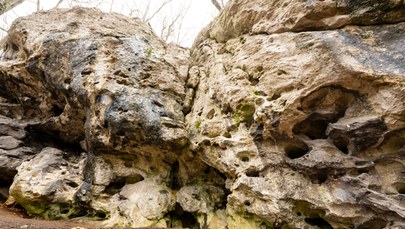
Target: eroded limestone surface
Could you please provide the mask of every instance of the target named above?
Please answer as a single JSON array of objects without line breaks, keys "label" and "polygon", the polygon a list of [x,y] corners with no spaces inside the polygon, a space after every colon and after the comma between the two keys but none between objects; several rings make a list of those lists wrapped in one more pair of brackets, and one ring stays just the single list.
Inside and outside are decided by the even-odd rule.
[{"label": "eroded limestone surface", "polygon": [[293,1],[231,0],[219,17],[202,32],[191,51],[164,43],[140,20],[90,9],[51,10],[19,19],[13,24],[4,43],[0,68],[0,186],[10,188],[9,201],[16,201],[32,215],[52,219],[86,217],[102,220],[105,226],[137,227],[142,226],[208,228],[400,228],[405,226],[405,48],[405,8],[403,1]]},{"label": "eroded limestone surface", "polygon": [[[10,185],[16,173],[9,194],[32,215],[51,219],[70,218],[85,216],[105,220],[105,226],[192,226],[199,223],[190,212],[190,222],[183,222],[181,203],[176,201],[176,193],[183,188],[198,186],[198,190],[219,190],[224,193],[224,179],[220,173],[193,156],[188,147],[189,143],[183,111],[183,103],[186,97],[185,86],[188,74],[189,60],[189,50],[166,44],[154,35],[150,28],[138,19],[132,19],[116,14],[107,14],[91,9],[74,8],[69,10],[57,10],[42,12],[17,20],[13,25],[5,42],[0,69],[1,75],[1,124],[0,149],[2,176],[2,186]],[[218,194],[219,202],[225,202],[226,196]],[[181,191],[186,196],[188,191]],[[180,213],[175,211],[176,205]]]}]

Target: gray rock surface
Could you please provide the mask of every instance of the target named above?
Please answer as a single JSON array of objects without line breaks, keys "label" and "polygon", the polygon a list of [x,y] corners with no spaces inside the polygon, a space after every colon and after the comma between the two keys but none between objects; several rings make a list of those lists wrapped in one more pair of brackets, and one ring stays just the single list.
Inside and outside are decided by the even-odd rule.
[{"label": "gray rock surface", "polygon": [[[183,111],[183,103],[187,97],[185,87],[188,76],[189,50],[165,43],[154,35],[151,29],[137,18],[132,19],[116,14],[106,14],[94,9],[75,8],[38,13],[18,20],[13,24],[5,41],[0,68],[2,113],[10,119],[31,123],[23,126],[16,132],[11,132],[12,125],[6,124],[0,140],[1,156],[5,155],[4,171],[10,171],[5,177],[10,184],[19,167],[10,190],[11,196],[32,215],[51,219],[70,218],[84,216],[105,221],[106,226],[121,226],[132,227],[173,225],[191,227],[199,224],[195,215],[182,216],[183,211],[175,212],[176,193],[182,186],[208,183],[223,190],[224,179],[219,172],[193,156],[189,149],[189,141]],[[22,146],[33,146],[32,155],[27,159],[22,151]],[[17,155],[13,161],[9,156],[13,152]]]},{"label": "gray rock surface", "polygon": [[203,31],[191,50],[163,43],[141,20],[84,8],[50,10],[19,19],[11,27],[1,55],[0,74],[0,188],[10,187],[10,195],[32,215],[52,219],[83,217],[101,221],[109,227],[267,228],[405,228],[405,177],[405,86],[404,82],[405,6],[402,1],[297,1],[231,0],[218,18]]},{"label": "gray rock surface", "polygon": [[30,161],[23,162],[18,168],[18,173],[14,178],[13,184],[10,188],[10,195],[29,212],[36,215],[40,215],[46,219],[67,219],[71,216],[79,213],[81,209],[75,206],[75,195],[78,191],[84,180],[82,172],[85,164],[85,156],[77,157],[72,157],[67,153],[54,148],[45,148]]}]

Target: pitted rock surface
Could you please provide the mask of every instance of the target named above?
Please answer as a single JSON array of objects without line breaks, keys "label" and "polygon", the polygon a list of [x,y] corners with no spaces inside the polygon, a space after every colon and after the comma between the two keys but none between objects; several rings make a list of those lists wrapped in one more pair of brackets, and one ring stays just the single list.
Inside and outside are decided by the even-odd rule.
[{"label": "pitted rock surface", "polygon": [[108,227],[261,228],[405,228],[405,66],[405,6],[403,1],[357,1],[353,0],[295,1],[231,0],[220,15],[202,32],[191,50],[164,43],[139,19],[82,8],[37,13],[14,22],[4,43],[0,66],[0,188],[11,186],[9,200],[19,202],[31,215],[52,219],[84,217],[100,220]]}]

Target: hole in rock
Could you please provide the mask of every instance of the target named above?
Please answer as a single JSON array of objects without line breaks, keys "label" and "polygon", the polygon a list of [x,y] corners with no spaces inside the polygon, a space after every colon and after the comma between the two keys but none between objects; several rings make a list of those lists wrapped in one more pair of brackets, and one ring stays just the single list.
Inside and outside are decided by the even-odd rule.
[{"label": "hole in rock", "polygon": [[61,209],[60,213],[61,211],[61,214],[65,214],[69,213],[69,209]]},{"label": "hole in rock", "polygon": [[319,172],[318,170],[317,177],[317,182],[315,183],[322,184],[326,182],[328,178],[328,171],[324,170],[320,170]]},{"label": "hole in rock", "polygon": [[317,226],[318,228],[333,229],[333,228],[326,220],[321,217],[325,215],[325,211],[321,209],[319,209],[314,205],[309,202],[305,201],[296,201],[292,210],[299,216],[301,216],[304,218],[305,222],[313,226]]},{"label": "hole in rock", "polygon": [[93,70],[91,69],[85,69],[81,72],[81,76],[84,77],[93,73]]},{"label": "hole in rock", "polygon": [[298,134],[303,134],[307,136],[311,139],[326,139],[326,130],[328,126],[329,123],[333,123],[343,116],[344,115],[334,114],[324,114],[314,113],[310,115],[303,121],[294,126],[293,131],[293,133]]},{"label": "hole in rock", "polygon": [[250,161],[249,157],[245,156],[243,156],[242,158],[241,156],[241,161],[245,162],[249,162]]},{"label": "hole in rock", "polygon": [[68,181],[67,184],[69,186],[75,188],[79,186],[76,182],[72,181]]},{"label": "hole in rock", "polygon": [[62,214],[68,214],[70,211],[71,207],[70,205],[66,203],[61,203],[59,207],[61,215]]},{"label": "hole in rock", "polygon": [[399,195],[400,194],[405,195],[405,183],[397,183],[395,186],[396,189]]},{"label": "hole in rock", "polygon": [[181,188],[181,184],[179,174],[180,165],[178,161],[175,161],[172,165],[171,169],[170,174],[171,181],[170,186],[172,189],[179,190]]},{"label": "hole in rock", "polygon": [[98,218],[102,219],[106,219],[107,218],[107,214],[104,212],[96,212],[95,216]]},{"label": "hole in rock", "polygon": [[170,217],[167,217],[166,224],[168,228],[173,228],[173,227],[177,228],[179,227],[178,222],[181,222],[181,227],[184,228],[201,228],[196,218],[193,214],[189,212],[185,212],[179,203],[176,203],[174,211],[169,212],[168,215]]},{"label": "hole in rock", "polygon": [[232,134],[228,132],[226,132],[221,136],[224,136],[226,138],[232,138]]},{"label": "hole in rock", "polygon": [[206,146],[211,146],[211,142],[209,140],[206,139],[203,141],[203,145]]},{"label": "hole in rock", "polygon": [[369,173],[369,169],[367,168],[361,168],[363,169],[359,169],[357,170],[358,174]]},{"label": "hole in rock", "polygon": [[52,108],[53,109],[51,109],[55,116],[60,116],[63,112],[65,110],[56,105],[53,105]]},{"label": "hole in rock", "polygon": [[144,180],[144,177],[139,174],[132,174],[134,175],[127,176],[125,179],[125,184],[134,184],[136,183]]},{"label": "hole in rock", "polygon": [[104,120],[103,125],[104,128],[107,129],[109,128],[109,124],[107,120]]},{"label": "hole in rock", "polygon": [[310,149],[309,148],[305,143],[301,142],[295,142],[285,147],[284,150],[285,151],[287,156],[291,159],[296,159],[302,157],[308,153]]},{"label": "hole in rock", "polygon": [[256,170],[250,170],[246,171],[246,176],[251,177],[259,177],[260,176],[260,172]]},{"label": "hole in rock", "polygon": [[11,46],[13,50],[13,51],[18,52],[19,50],[19,48],[16,44],[12,43]]},{"label": "hole in rock", "polygon": [[380,219],[374,219],[369,221],[368,221],[362,224],[357,228],[360,229],[379,229],[386,228],[387,224],[388,223],[384,220]]},{"label": "hole in rock", "polygon": [[276,93],[271,96],[273,97],[266,99],[269,101],[271,101],[279,99],[281,96],[281,94],[277,93]]},{"label": "hole in rock", "polygon": [[69,84],[70,84],[72,80],[70,78],[66,78],[64,81],[64,83]]},{"label": "hole in rock", "polygon": [[358,166],[364,166],[370,163],[368,162],[370,161],[355,161],[355,165]]},{"label": "hole in rock", "polygon": [[215,114],[215,110],[213,109],[212,109],[207,113],[206,117],[209,119],[213,119],[213,118]]},{"label": "hole in rock", "polygon": [[245,200],[244,203],[245,206],[251,206],[251,202],[247,200]]},{"label": "hole in rock", "polygon": [[[7,199],[9,195],[9,189],[12,183],[12,180],[15,175],[14,173],[12,176],[6,178],[11,178],[9,179],[1,179],[0,177],[0,202],[5,202]],[[15,173],[17,173],[16,171]]]},{"label": "hole in rock", "polygon": [[105,192],[108,194],[113,195],[120,192],[123,187],[124,187],[126,183],[125,182],[125,178],[121,177],[118,177],[113,181],[106,187]]},{"label": "hole in rock", "polygon": [[223,185],[224,184],[226,179],[227,179],[226,175],[221,172],[218,170],[212,167],[207,167],[204,171],[205,175],[204,178],[204,182],[208,182],[212,183],[212,182],[219,185]]},{"label": "hole in rock", "polygon": [[256,86],[259,82],[259,79],[254,78],[254,77],[250,75],[249,74],[248,79],[250,82],[252,86]]},{"label": "hole in rock", "polygon": [[305,222],[313,226],[316,226],[320,228],[321,229],[333,229],[333,227],[324,219],[320,217],[312,217],[310,218],[305,218]]},{"label": "hole in rock", "polygon": [[301,110],[308,114],[307,118],[303,121],[294,126],[293,131],[296,134],[304,134],[313,139],[326,139],[326,133],[325,133],[329,123],[334,123],[344,116],[347,109],[352,103],[355,98],[359,98],[360,96],[358,92],[347,89],[339,85],[332,85],[330,86],[321,88],[316,90],[301,100]]},{"label": "hole in rock", "polygon": [[333,113],[337,113],[343,115],[348,106],[353,102],[354,98],[359,98],[361,95],[356,91],[350,90],[343,87],[339,85],[330,85],[316,90],[301,100],[301,106],[304,111],[314,111],[318,109],[326,110],[330,111],[331,110],[336,111]]},{"label": "hole in rock", "polygon": [[[27,132],[27,136],[24,142],[26,146],[37,147],[41,149],[45,147],[52,147],[60,149],[66,152],[81,152],[82,150],[81,145],[78,141],[67,142],[58,137],[61,135],[58,131],[52,131],[47,129],[46,126],[39,125],[35,125],[29,126],[25,129]],[[69,153],[64,154],[64,158],[70,155]]]},{"label": "hole in rock", "polygon": [[348,154],[349,152],[348,146],[349,142],[350,141],[346,138],[340,138],[338,139],[334,139],[333,143],[336,147],[337,148],[342,152],[345,154]]},{"label": "hole in rock", "polygon": [[314,168],[314,171],[307,171],[306,173],[312,183],[320,185],[325,183],[328,181],[329,177],[334,177],[332,178],[337,179],[340,177],[345,175],[346,174],[345,171],[340,171],[332,169],[328,169],[322,168],[324,169],[315,170]]}]

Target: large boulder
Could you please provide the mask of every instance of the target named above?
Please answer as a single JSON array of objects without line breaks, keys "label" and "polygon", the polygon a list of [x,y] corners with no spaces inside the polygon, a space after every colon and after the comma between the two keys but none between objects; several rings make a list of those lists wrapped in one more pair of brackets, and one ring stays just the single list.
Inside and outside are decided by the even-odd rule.
[{"label": "large boulder", "polygon": [[205,162],[227,175],[227,186],[230,190],[227,206],[228,223],[229,227],[258,228],[266,225],[277,228],[364,228],[403,227],[405,214],[404,198],[405,108],[405,68],[403,63],[405,50],[405,4],[400,1],[252,1],[234,0],[229,2],[222,13],[199,37],[192,52],[193,64],[190,69],[190,78],[199,78],[197,86],[187,85],[196,92],[191,111],[186,117],[189,126],[194,151],[203,156]]},{"label": "large boulder", "polygon": [[[194,221],[186,225],[181,222],[186,217],[174,212],[176,203],[175,194],[182,186],[202,184],[204,180],[224,190],[224,179],[218,171],[209,167],[190,153],[188,136],[183,112],[190,104],[185,88],[188,74],[189,51],[176,45],[166,44],[152,32],[151,28],[139,19],[125,17],[118,14],[107,14],[94,9],[76,8],[72,9],[57,9],[47,12],[41,12],[15,20],[4,42],[0,68],[0,105],[2,113],[0,143],[1,170],[6,172],[0,178],[10,184],[16,175],[10,190],[11,196],[32,215],[51,219],[70,218],[84,216],[106,220],[107,226],[165,226],[172,223],[172,218],[176,218],[177,225],[190,226],[197,224],[197,215],[186,215]],[[208,174],[199,174],[200,170],[206,170]]]},{"label": "large boulder", "polygon": [[203,31],[191,50],[164,43],[139,19],[82,8],[60,9],[37,13],[14,22],[4,42],[0,70],[0,182],[10,188],[11,197],[32,215],[52,219],[83,217],[100,220],[108,227],[139,227],[143,226],[205,228],[363,228],[404,227],[405,157],[405,66],[405,7],[403,1],[357,1],[353,0],[293,1],[231,0],[218,18]]}]

